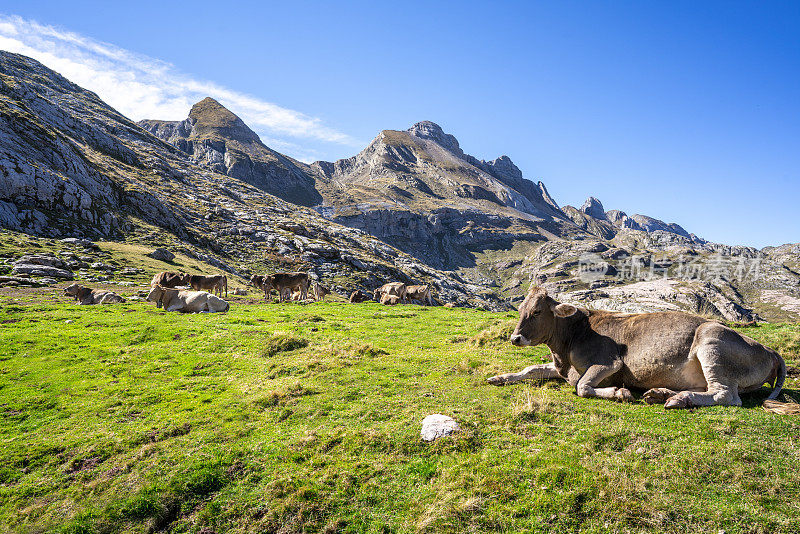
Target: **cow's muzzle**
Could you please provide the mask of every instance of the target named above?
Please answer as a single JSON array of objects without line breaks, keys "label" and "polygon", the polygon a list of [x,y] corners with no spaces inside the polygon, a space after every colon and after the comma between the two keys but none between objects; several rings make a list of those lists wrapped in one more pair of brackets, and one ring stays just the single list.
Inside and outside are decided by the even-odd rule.
[{"label": "cow's muzzle", "polygon": [[516,346],[530,346],[531,341],[524,336],[520,334],[513,334],[510,339],[511,343]]}]

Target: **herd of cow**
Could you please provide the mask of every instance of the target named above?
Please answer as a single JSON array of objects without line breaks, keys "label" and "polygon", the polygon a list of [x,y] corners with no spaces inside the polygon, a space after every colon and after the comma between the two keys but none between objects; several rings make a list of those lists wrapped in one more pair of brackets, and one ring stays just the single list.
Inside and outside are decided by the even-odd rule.
[{"label": "herd of cow", "polygon": [[[542,288],[533,286],[520,308],[520,319],[509,341],[518,346],[545,344],[551,349],[553,361],[547,364],[532,365],[517,373],[501,374],[488,379],[490,384],[501,385],[532,379],[562,379],[568,381],[579,396],[629,401],[634,399],[628,387],[645,390],[643,398],[648,403],[663,403],[666,408],[684,408],[714,405],[741,405],[740,393],[757,391],[767,382],[775,387],[763,405],[769,410],[781,413],[793,413],[776,401],[786,377],[786,364],[779,354],[717,321],[682,312],[664,312],[629,314],[585,309],[557,302]],[[206,276],[162,271],[154,276],[147,299],[167,311],[200,312],[227,312],[230,306],[221,296],[227,296],[227,279],[224,275]],[[265,300],[275,289],[281,302],[291,299],[306,300],[310,290],[317,301],[330,291],[301,272],[251,276],[250,283],[264,292]],[[428,285],[410,286],[392,281],[376,289],[372,297],[382,304],[393,305],[405,302],[434,303]],[[89,289],[73,284],[64,290],[81,304],[123,303],[123,298],[110,291]],[[370,300],[362,291],[356,290],[349,296],[352,304]]]},{"label": "herd of cow", "polygon": [[[151,289],[147,296],[147,300],[156,303],[157,307],[169,311],[194,312],[227,312],[231,305],[221,297],[228,295],[228,281],[226,275],[194,275],[181,272],[164,271],[155,274],[151,281]],[[264,298],[268,299],[273,290],[277,292],[280,302],[289,301],[322,301],[330,293],[330,289],[311,279],[306,272],[279,272],[269,275],[253,275],[250,279],[250,284],[264,292]],[[409,285],[399,282],[390,282],[374,290],[373,299],[385,305],[394,305],[406,302],[433,305],[434,302],[429,285]],[[78,303],[84,305],[117,303],[124,302],[124,298],[112,291],[86,288],[76,283],[65,288],[65,294],[74,297]],[[350,294],[350,303],[358,303],[370,300],[368,296],[360,290],[355,290]]]}]

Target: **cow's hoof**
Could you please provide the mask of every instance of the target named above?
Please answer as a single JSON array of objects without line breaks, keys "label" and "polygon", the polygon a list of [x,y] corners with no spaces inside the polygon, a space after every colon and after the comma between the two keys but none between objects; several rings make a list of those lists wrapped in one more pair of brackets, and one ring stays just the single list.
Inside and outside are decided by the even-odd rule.
[{"label": "cow's hoof", "polygon": [[666,388],[652,388],[644,393],[642,399],[648,404],[663,404],[670,398],[677,393]]},{"label": "cow's hoof", "polygon": [[669,398],[664,405],[666,409],[682,409],[691,408],[692,405],[688,396],[682,393],[680,393]]},{"label": "cow's hoof", "polygon": [[619,388],[615,391],[614,396],[615,400],[622,402],[633,402],[634,398],[632,394],[628,389],[623,387],[624,388]]},{"label": "cow's hoof", "polygon": [[502,386],[506,384],[507,380],[505,375],[497,375],[487,379],[487,382],[492,385],[498,386]]}]

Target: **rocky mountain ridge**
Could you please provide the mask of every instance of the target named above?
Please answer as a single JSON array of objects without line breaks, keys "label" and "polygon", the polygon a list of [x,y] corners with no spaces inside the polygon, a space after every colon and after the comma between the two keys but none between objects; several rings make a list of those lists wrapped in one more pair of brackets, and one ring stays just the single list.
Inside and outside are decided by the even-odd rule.
[{"label": "rocky mountain ridge", "polygon": [[[10,230],[52,237],[98,237],[129,240],[155,247],[181,248],[236,275],[272,269],[306,269],[327,282],[369,289],[388,280],[432,282],[443,297],[465,305],[503,308],[500,297],[486,292],[465,277],[432,269],[408,255],[360,231],[325,220],[314,211],[279,199],[242,179],[217,172],[214,168],[161,140],[113,110],[94,94],[77,86],[31,58],[0,51],[0,224]],[[187,139],[204,145],[214,135],[225,133],[223,120],[208,129],[196,128],[205,122],[198,116]],[[228,118],[226,123],[247,134],[237,122]],[[176,125],[162,125],[162,131],[177,132]],[[255,143],[245,136],[233,141]]]},{"label": "rocky mountain ridge", "polygon": [[[529,282],[544,284],[558,297],[591,306],[625,310],[683,309],[731,319],[800,317],[800,268],[796,244],[759,250],[708,243],[674,223],[604,208],[593,196],[579,209],[557,205],[543,184],[528,181],[507,155],[486,162],[463,152],[456,138],[427,120],[404,130],[384,130],[356,157],[304,165],[267,147],[241,119],[210,97],[194,105],[185,121],[129,121],[95,96],[29,58],[0,51],[0,226],[44,236],[103,236],[186,249],[233,273],[243,274],[267,268],[305,268],[321,278],[369,289],[389,279],[432,282],[444,301],[501,309],[521,299]],[[743,258],[760,262],[758,277],[753,277],[753,268],[733,265]],[[734,266],[727,273],[719,270],[723,260]]]}]

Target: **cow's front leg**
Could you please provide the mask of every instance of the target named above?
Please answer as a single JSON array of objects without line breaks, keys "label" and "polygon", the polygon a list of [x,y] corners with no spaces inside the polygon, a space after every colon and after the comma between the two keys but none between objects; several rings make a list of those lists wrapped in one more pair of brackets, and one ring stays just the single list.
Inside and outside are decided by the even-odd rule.
[{"label": "cow's front leg", "polygon": [[663,404],[670,398],[676,395],[679,392],[666,388],[651,388],[643,394],[642,399],[648,404]]},{"label": "cow's front leg", "polygon": [[532,365],[516,373],[510,373],[494,376],[487,379],[490,384],[499,386],[507,384],[511,384],[526,380],[541,380],[562,378],[552,363]]},{"label": "cow's front leg", "polygon": [[620,370],[623,364],[621,360],[614,360],[612,364],[608,365],[593,365],[587,369],[578,382],[576,389],[577,395],[584,398],[591,397],[595,397],[604,398],[627,402],[634,400],[632,394],[627,388],[611,387],[598,388],[597,386],[606,378],[611,376]]}]

